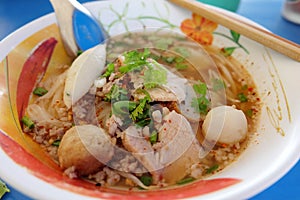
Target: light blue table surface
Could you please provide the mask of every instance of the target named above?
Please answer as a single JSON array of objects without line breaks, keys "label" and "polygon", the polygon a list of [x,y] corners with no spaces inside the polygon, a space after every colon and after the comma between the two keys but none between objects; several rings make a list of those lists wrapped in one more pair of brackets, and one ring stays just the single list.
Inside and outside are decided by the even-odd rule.
[{"label": "light blue table surface", "polygon": [[[274,33],[279,35],[296,43],[300,44],[300,26],[287,21],[281,17],[281,12],[283,0],[241,0],[241,3],[237,13],[252,20],[268,29]],[[0,0],[0,41],[8,35],[25,24],[37,18],[53,11],[51,6],[48,0]],[[292,170],[276,183],[259,194],[258,194],[250,199],[254,200],[298,199],[300,199],[300,161],[293,168]],[[10,186],[9,185],[11,192],[6,194],[1,200],[31,200]],[[84,3],[92,0],[79,0],[79,2]]]}]

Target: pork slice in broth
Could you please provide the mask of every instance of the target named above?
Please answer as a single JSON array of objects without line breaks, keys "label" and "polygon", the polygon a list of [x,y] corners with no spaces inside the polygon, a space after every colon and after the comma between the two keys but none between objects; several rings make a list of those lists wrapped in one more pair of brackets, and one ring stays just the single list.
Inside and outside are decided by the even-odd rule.
[{"label": "pork slice in broth", "polygon": [[159,131],[159,142],[158,142],[152,146],[150,142],[138,131],[136,127],[132,126],[125,130],[123,138],[123,144],[127,150],[133,153],[133,154],[153,176],[153,183],[156,183],[162,180],[168,184],[173,184],[185,177],[188,173],[192,165],[199,162],[199,153],[201,148],[196,139],[192,129],[188,121],[181,115],[173,111],[163,118],[164,123],[163,124]]},{"label": "pork slice in broth", "polygon": [[123,139],[123,144],[126,149],[133,154],[133,156],[137,158],[150,173],[152,174],[153,178],[153,183],[158,183],[160,175],[160,169],[163,167],[159,162],[149,140],[145,140],[147,139],[141,135],[141,129],[138,129],[134,126],[129,126],[124,132]]},{"label": "pork slice in broth", "polygon": [[200,162],[199,154],[202,149],[195,136],[190,124],[185,117],[173,111],[166,115],[163,120],[165,121],[160,129],[159,134],[159,142],[153,147],[158,148],[160,162],[164,167],[162,172],[162,176],[166,183],[170,184],[174,184],[183,178],[189,173],[191,166],[195,164]]},{"label": "pork slice in broth", "polygon": [[[162,88],[158,88],[159,87],[155,88],[147,89],[146,90],[149,94],[152,100],[153,101],[170,102],[175,101],[173,102],[177,102],[177,97],[173,92],[166,90],[168,89]],[[135,99],[143,99],[145,96],[145,94],[137,93],[136,93],[133,95]]]}]

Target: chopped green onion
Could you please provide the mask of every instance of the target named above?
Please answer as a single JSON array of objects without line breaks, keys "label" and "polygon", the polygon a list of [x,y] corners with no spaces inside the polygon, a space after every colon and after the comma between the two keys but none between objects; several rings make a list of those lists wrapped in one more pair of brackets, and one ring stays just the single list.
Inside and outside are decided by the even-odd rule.
[{"label": "chopped green onion", "polygon": [[195,180],[196,179],[192,177],[188,177],[186,178],[185,178],[177,182],[178,185],[181,185],[189,183]]},{"label": "chopped green onion", "polygon": [[151,134],[149,139],[151,143],[152,144],[156,143],[158,139],[158,133],[155,131],[154,130]]},{"label": "chopped green onion", "polygon": [[44,95],[49,91],[42,87],[38,87],[34,89],[33,94],[37,95],[38,96],[42,96]]},{"label": "chopped green onion", "polygon": [[195,110],[201,114],[207,114],[209,107],[210,103],[208,99],[204,96],[197,98],[193,98],[192,101],[192,105],[191,105]]},{"label": "chopped green onion", "polygon": [[144,175],[140,177],[141,182],[146,186],[150,186],[152,183],[152,177],[147,175]]},{"label": "chopped green onion", "polygon": [[167,38],[160,38],[162,39],[158,39],[155,43],[155,47],[161,49],[165,50],[169,48],[168,47],[173,43],[173,41],[171,38],[165,39]]},{"label": "chopped green onion", "polygon": [[128,91],[126,89],[119,87],[115,87],[115,88],[112,92],[112,99],[115,100],[121,101],[126,100],[128,100]]},{"label": "chopped green onion", "polygon": [[151,102],[151,98],[149,93],[145,90],[142,89],[138,91],[141,92],[142,92],[146,95],[143,99],[139,100],[139,103],[135,109],[131,112],[130,116],[133,121],[137,121],[137,120],[141,121],[149,118],[149,112],[147,111],[149,108],[149,102]]},{"label": "chopped green onion", "polygon": [[3,183],[0,179],[0,199],[3,197],[5,193],[10,192],[10,191],[7,187],[5,183]]},{"label": "chopped green onion", "polygon": [[217,164],[215,165],[214,165],[206,170],[206,174],[210,174],[217,170],[219,167],[219,165]]},{"label": "chopped green onion", "polygon": [[31,129],[34,128],[34,123],[29,117],[25,116],[23,116],[21,120],[22,123],[26,126]]},{"label": "chopped green onion", "polygon": [[171,64],[172,63],[175,61],[175,57],[164,57],[164,59],[163,57],[164,61]]},{"label": "chopped green onion", "polygon": [[57,148],[60,144],[61,140],[55,140],[52,144],[52,146],[57,146]]},{"label": "chopped green onion", "polygon": [[82,50],[78,50],[77,53],[77,57],[81,55],[83,52]]},{"label": "chopped green onion", "polygon": [[115,67],[113,63],[109,63],[111,64],[108,64],[105,72],[102,76],[103,77],[108,77],[114,72],[115,68]]},{"label": "chopped green onion", "polygon": [[175,60],[176,63],[180,63],[184,62],[184,58],[182,57],[176,57]]},{"label": "chopped green onion", "polygon": [[[139,126],[140,127],[144,127],[150,124],[151,122],[151,118],[146,114],[145,113],[146,118],[143,119],[135,122],[135,124]],[[143,116],[140,116],[140,118],[143,118]]]},{"label": "chopped green onion", "polygon": [[189,68],[188,67],[188,65],[186,64],[181,63],[177,63],[175,66],[176,69],[181,70]]},{"label": "chopped green onion", "polygon": [[248,100],[247,96],[243,93],[239,93],[238,96],[239,101],[242,102],[247,102]]},{"label": "chopped green onion", "polygon": [[148,57],[151,58],[156,61],[158,61],[161,57],[161,56],[153,54],[152,54]]},{"label": "chopped green onion", "polygon": [[247,90],[248,89],[248,85],[246,84],[242,86],[242,90]]},{"label": "chopped green onion", "polygon": [[245,111],[245,115],[250,118],[254,117],[253,116],[253,111],[254,110],[250,109]]}]

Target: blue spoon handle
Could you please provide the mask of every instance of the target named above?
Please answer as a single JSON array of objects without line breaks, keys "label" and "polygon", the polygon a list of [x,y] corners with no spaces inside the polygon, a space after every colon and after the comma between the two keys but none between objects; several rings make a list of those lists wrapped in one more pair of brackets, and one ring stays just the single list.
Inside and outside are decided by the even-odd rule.
[{"label": "blue spoon handle", "polygon": [[59,26],[60,32],[64,46],[68,54],[72,57],[76,57],[79,50],[84,51],[95,46],[104,42],[108,36],[105,31],[101,24],[97,20],[89,11],[89,10],[75,0],[50,0],[51,3],[55,11],[57,21]]},{"label": "blue spoon handle", "polygon": [[97,45],[105,42],[107,35],[99,22],[89,13],[83,12],[77,9],[74,10],[72,21],[73,23],[73,29],[75,40],[77,45],[80,50],[84,51]]}]

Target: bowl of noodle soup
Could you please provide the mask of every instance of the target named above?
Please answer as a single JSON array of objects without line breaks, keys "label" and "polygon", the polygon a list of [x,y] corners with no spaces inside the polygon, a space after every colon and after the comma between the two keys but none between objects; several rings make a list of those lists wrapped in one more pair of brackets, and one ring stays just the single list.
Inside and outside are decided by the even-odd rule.
[{"label": "bowl of noodle soup", "polygon": [[[0,167],[3,179],[29,196],[35,198],[47,197],[53,199],[63,196],[67,199],[122,198],[127,199],[159,199],[163,195],[166,199],[185,198],[208,198],[217,199],[248,198],[270,185],[286,173],[299,158],[299,136],[295,135],[299,127],[295,124],[300,110],[295,101],[299,96],[293,92],[296,87],[296,72],[300,70],[299,64],[207,19],[164,1],[104,1],[85,4],[103,25],[109,37],[104,43],[80,53],[74,57],[68,55],[64,48],[54,14],[50,14],[31,23],[13,34],[3,41],[1,47],[10,46],[12,50],[1,50],[1,105],[3,109],[0,126],[1,130],[0,157],[7,164]],[[17,182],[18,174],[33,184]]]}]

